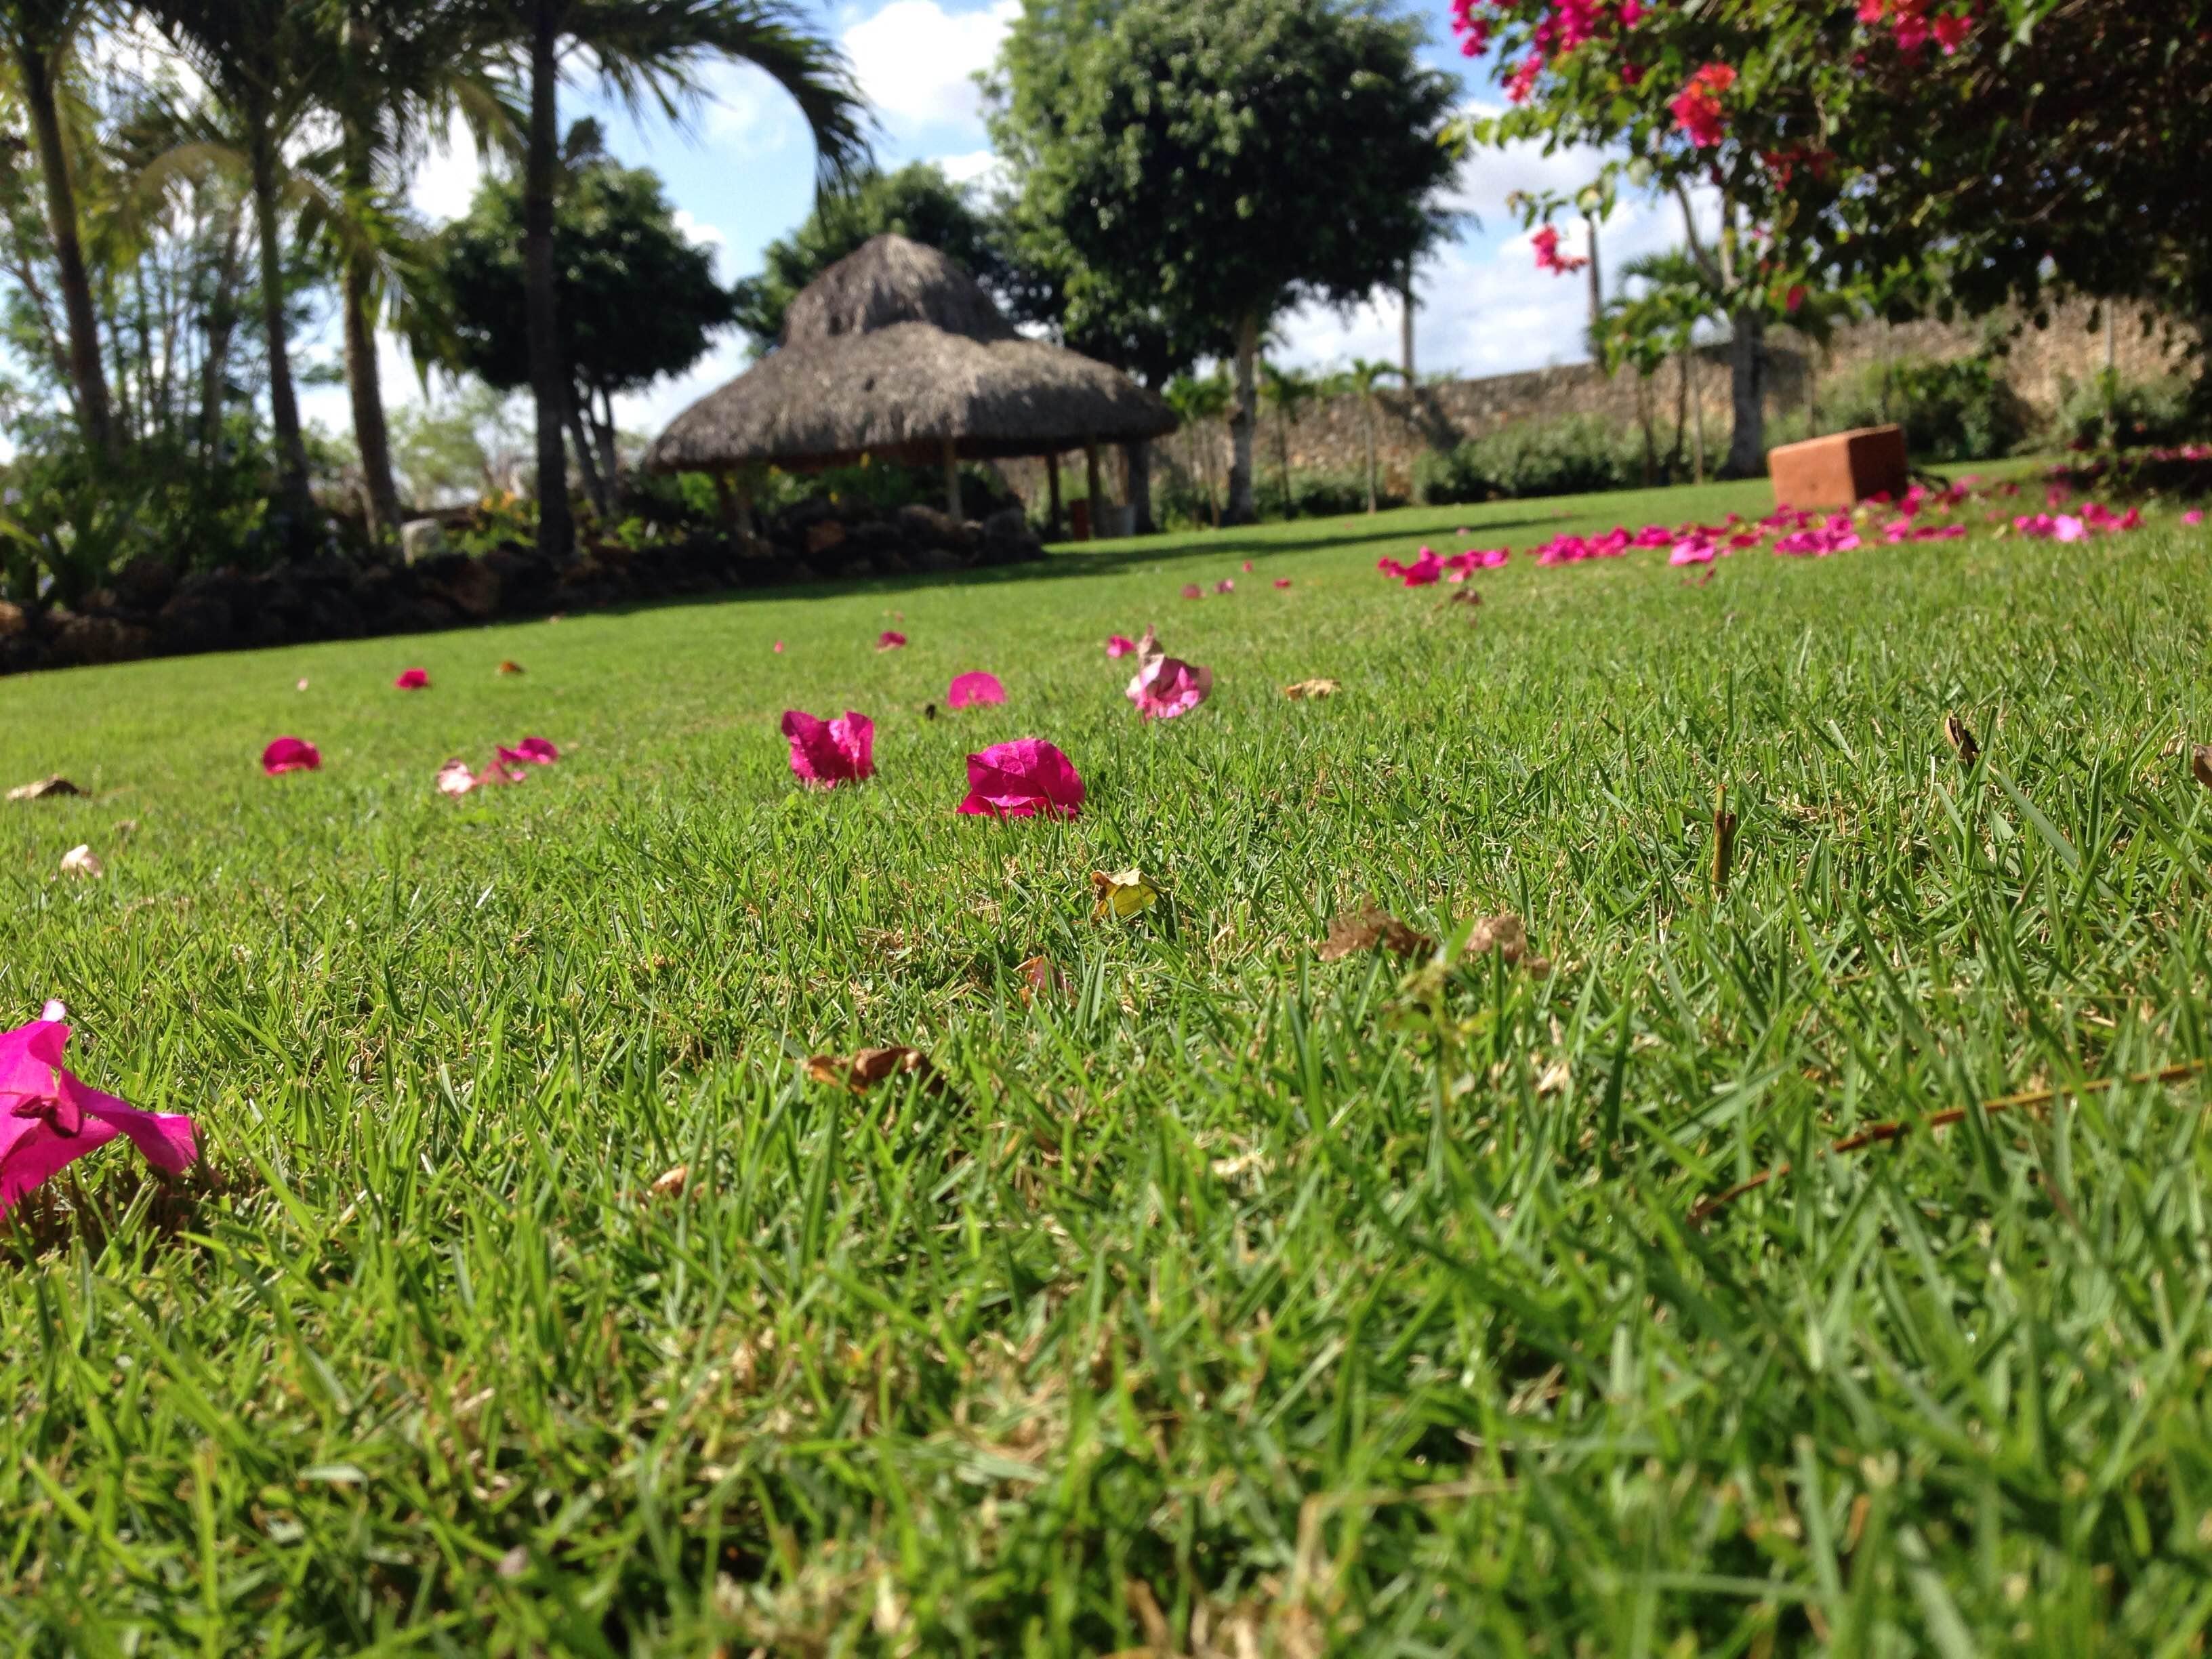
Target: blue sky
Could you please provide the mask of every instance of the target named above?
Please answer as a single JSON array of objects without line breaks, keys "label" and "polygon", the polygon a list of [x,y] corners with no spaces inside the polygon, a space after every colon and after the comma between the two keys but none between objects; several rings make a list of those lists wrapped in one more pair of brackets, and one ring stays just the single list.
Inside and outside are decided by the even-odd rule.
[{"label": "blue sky", "polygon": [[[1591,154],[1546,156],[1525,147],[1476,155],[1465,167],[1453,205],[1476,216],[1421,272],[1416,354],[1420,370],[1489,374],[1580,360],[1587,301],[1582,279],[1554,277],[1534,270],[1527,237],[1504,204],[1510,191],[1577,187],[1595,170]],[[577,88],[564,100],[564,118],[596,112],[608,121],[611,147],[627,161],[659,171],[690,234],[714,247],[725,280],[758,270],[764,245],[800,223],[812,203],[813,160],[804,127],[783,94],[759,72],[735,64],[714,71],[710,96],[681,131],[657,118],[635,124]],[[842,40],[880,124],[876,153],[885,167],[931,159],[958,179],[980,179],[991,165],[973,74],[989,66],[1018,0],[866,0],[820,10],[821,25]],[[1395,300],[1340,316],[1320,308],[1284,319],[1275,356],[1288,362],[1323,366],[1357,356],[1396,359],[1399,320]],[[617,404],[624,428],[651,433],[684,404],[744,367],[743,347],[732,337],[689,374]],[[435,219],[462,211],[477,175],[476,157],[465,138],[434,157],[416,183],[416,204]],[[1678,239],[1674,210],[1661,204],[1625,204],[1606,226],[1603,251],[1607,264]],[[1436,6],[1431,61],[1462,78],[1471,101],[1495,93],[1446,40],[1446,12]],[[307,399],[309,416],[338,428],[345,422],[343,392],[325,388]],[[414,378],[397,350],[386,349],[394,395],[416,397]],[[1566,235],[1569,248],[1583,246],[1579,225]]]}]

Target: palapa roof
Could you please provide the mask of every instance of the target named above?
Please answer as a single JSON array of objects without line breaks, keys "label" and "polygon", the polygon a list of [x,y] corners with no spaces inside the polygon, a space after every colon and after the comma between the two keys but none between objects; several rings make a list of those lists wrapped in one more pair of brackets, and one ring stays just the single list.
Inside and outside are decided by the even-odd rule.
[{"label": "palapa roof", "polygon": [[1176,418],[1163,401],[1110,367],[1059,346],[1020,337],[972,277],[940,252],[896,235],[881,235],[828,269],[791,302],[780,348],[678,415],[648,450],[644,465],[655,471],[718,471],[763,461],[804,470],[874,458],[934,463],[949,436],[963,459],[1057,453],[1090,441],[1120,442],[1158,437],[1176,428]]}]

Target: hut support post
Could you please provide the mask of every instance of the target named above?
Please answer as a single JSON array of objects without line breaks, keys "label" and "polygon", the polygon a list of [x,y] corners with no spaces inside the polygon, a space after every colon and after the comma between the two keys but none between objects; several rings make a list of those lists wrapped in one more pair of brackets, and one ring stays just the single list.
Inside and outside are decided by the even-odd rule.
[{"label": "hut support post", "polygon": [[1086,484],[1093,536],[1102,534],[1098,513],[1103,504],[1100,453],[1097,443],[1090,440],[1085,446],[1086,469]]},{"label": "hut support post", "polygon": [[1045,457],[1048,489],[1048,535],[1051,539],[1059,540],[1062,532],[1063,510],[1059,454],[1052,452]]},{"label": "hut support post", "polygon": [[955,439],[949,437],[943,440],[942,452],[946,496],[946,510],[956,524],[962,522],[963,518],[961,501],[959,468]]}]

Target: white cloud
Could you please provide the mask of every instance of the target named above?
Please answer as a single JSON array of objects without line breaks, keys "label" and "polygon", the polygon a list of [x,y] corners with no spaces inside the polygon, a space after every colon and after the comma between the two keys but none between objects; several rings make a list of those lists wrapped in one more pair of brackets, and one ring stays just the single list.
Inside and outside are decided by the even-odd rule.
[{"label": "white cloud", "polygon": [[702,114],[701,127],[717,153],[735,158],[763,155],[809,143],[804,122],[788,94],[764,71],[749,64],[731,62],[715,64],[704,76],[707,101]]},{"label": "white cloud", "polygon": [[997,0],[982,10],[951,14],[936,0],[892,0],[872,15],[845,30],[843,43],[864,94],[892,129],[941,126],[981,132],[981,94],[973,77],[991,66],[1006,32],[1020,13],[1019,0]]},{"label": "white cloud", "polygon": [[409,191],[410,200],[416,210],[435,223],[465,215],[483,171],[483,164],[465,123],[458,115],[449,118],[445,132],[431,145],[414,174]]},{"label": "white cloud", "polygon": [[933,163],[955,184],[979,184],[988,191],[996,181],[1000,169],[1000,159],[988,148],[963,153],[934,157]]}]

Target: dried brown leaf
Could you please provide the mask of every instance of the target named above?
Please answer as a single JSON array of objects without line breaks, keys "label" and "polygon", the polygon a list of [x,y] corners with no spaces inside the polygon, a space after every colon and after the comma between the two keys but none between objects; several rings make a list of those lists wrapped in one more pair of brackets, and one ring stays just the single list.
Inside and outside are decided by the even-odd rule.
[{"label": "dried brown leaf", "polygon": [[650,1192],[655,1196],[677,1196],[683,1193],[688,1180],[688,1165],[678,1164],[665,1171],[651,1183]]},{"label": "dried brown leaf", "polygon": [[1018,969],[1024,983],[1020,994],[1024,1004],[1032,1003],[1036,998],[1052,996],[1066,997],[1070,990],[1068,977],[1047,957],[1041,954],[1024,960]]},{"label": "dried brown leaf", "polygon": [[1334,679],[1321,678],[1297,682],[1285,687],[1285,695],[1291,700],[1325,700],[1340,690],[1340,684]]},{"label": "dried brown leaf", "polygon": [[1358,951],[1386,949],[1404,957],[1433,951],[1437,944],[1382,909],[1371,905],[1341,913],[1333,920],[1328,938],[1317,951],[1324,962],[1337,962]]},{"label": "dried brown leaf", "polygon": [[1738,823],[1737,816],[1724,807],[1717,807],[1713,817],[1712,887],[1717,896],[1724,894],[1732,870],[1735,842]]},{"label": "dried brown leaf", "polygon": [[10,800],[34,800],[56,797],[81,796],[88,793],[57,773],[40,781],[9,789],[6,798]]},{"label": "dried brown leaf", "polygon": [[920,1050],[902,1045],[862,1048],[848,1059],[835,1055],[815,1055],[806,1061],[807,1074],[813,1080],[861,1093],[888,1079],[902,1075],[911,1076],[930,1092],[940,1091],[945,1085],[927,1056]]},{"label": "dried brown leaf", "polygon": [[1976,762],[1980,751],[1979,745],[1972,731],[1956,714],[1949,714],[1945,716],[1942,725],[1943,734],[1952,748],[1956,751],[1962,764],[1970,767]]},{"label": "dried brown leaf", "polygon": [[2191,761],[2192,774],[2199,783],[2209,789],[2212,789],[2212,746],[2198,745],[2192,750]]},{"label": "dried brown leaf", "polygon": [[520,675],[526,672],[520,665],[511,659],[504,659],[497,665],[496,673],[501,676]]}]

